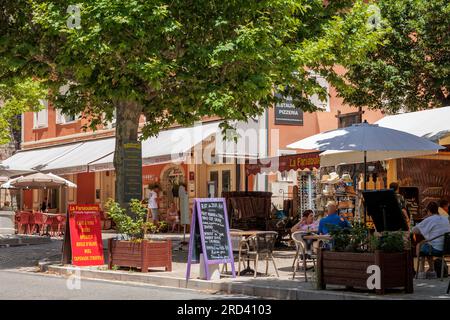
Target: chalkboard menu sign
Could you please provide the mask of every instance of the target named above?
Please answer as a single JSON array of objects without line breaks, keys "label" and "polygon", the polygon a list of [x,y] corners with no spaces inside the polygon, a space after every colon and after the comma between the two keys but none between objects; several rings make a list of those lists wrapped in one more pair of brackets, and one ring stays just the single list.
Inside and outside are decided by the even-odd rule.
[{"label": "chalkboard menu sign", "polygon": [[225,224],[224,204],[221,200],[216,202],[200,202],[200,209],[203,233],[205,239],[206,255],[209,260],[221,260],[230,258],[229,241],[229,236]]},{"label": "chalkboard menu sign", "polygon": [[188,260],[186,279],[189,279],[191,263],[198,263],[200,254],[204,255],[205,268],[207,279],[211,279],[207,268],[211,264],[230,263],[232,268],[232,273],[235,277],[234,260],[232,252],[230,235],[227,214],[225,198],[198,198],[194,200],[194,211],[192,216],[190,240]]}]

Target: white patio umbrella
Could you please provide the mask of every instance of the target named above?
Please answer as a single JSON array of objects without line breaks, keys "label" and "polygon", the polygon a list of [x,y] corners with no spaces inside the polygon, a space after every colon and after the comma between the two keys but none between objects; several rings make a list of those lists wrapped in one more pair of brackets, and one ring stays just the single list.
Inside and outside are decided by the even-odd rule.
[{"label": "white patio umbrella", "polygon": [[288,145],[288,148],[299,149],[311,149],[330,152],[335,151],[352,151],[352,156],[357,159],[354,155],[359,155],[359,162],[364,162],[364,189],[366,189],[367,159],[379,158],[381,154],[388,158],[414,156],[434,153],[443,147],[428,140],[405,132],[379,126],[375,124],[369,124],[365,121],[364,123],[357,124],[347,127],[320,133]]},{"label": "white patio umbrella", "polygon": [[1,185],[1,188],[11,188],[11,187],[20,189],[23,188],[44,188],[59,187],[63,186],[73,188],[77,188],[76,184],[75,184],[70,181],[58,176],[51,173],[43,173],[39,172],[36,173],[12,179]]},{"label": "white patio umbrella", "polygon": [[10,177],[18,176],[35,172],[36,171],[26,168],[16,167],[0,163],[0,176],[7,177],[9,178]]},{"label": "white patio umbrella", "polygon": [[70,181],[58,176],[51,173],[46,173],[38,172],[36,173],[12,179],[1,185],[0,188],[6,188],[29,189],[27,188],[36,189],[47,189],[47,198],[48,196],[48,188],[59,188],[64,187],[75,188],[78,186]]}]

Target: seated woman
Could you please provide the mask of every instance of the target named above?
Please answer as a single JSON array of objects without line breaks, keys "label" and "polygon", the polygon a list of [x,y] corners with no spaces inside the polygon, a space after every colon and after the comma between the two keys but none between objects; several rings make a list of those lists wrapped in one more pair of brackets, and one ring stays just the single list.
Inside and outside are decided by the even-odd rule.
[{"label": "seated woman", "polygon": [[[291,228],[291,232],[301,231],[306,233],[309,232],[317,232],[319,223],[319,221],[314,221],[314,214],[312,210],[305,210],[302,215],[302,217],[300,221],[295,225]],[[305,240],[307,255],[311,256],[311,249],[313,242],[313,240]]]},{"label": "seated woman", "polygon": [[305,210],[302,215],[302,217],[300,221],[295,225],[291,228],[291,232],[301,231],[308,232],[317,232],[319,223],[318,221],[314,221],[314,214],[312,210]]},{"label": "seated woman", "polygon": [[172,228],[171,232],[174,232],[175,228],[178,224],[179,227],[179,219],[178,210],[174,202],[173,202],[169,208],[167,212],[167,220],[168,224],[172,226]]}]

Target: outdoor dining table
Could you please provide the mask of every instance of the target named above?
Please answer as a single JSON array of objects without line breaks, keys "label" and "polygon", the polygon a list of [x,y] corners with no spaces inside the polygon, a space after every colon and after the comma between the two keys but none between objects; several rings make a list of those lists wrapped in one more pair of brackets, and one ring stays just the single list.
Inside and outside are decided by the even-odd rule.
[{"label": "outdoor dining table", "polygon": [[[230,231],[230,236],[241,237],[242,237],[246,238],[246,242],[251,236],[253,236],[259,233],[263,233],[265,231],[252,230],[248,230],[250,231]],[[250,259],[247,259],[247,265],[245,269],[240,272],[241,275],[248,274],[246,273],[250,273],[254,274],[255,270],[251,269],[250,266]]]},{"label": "outdoor dining table", "polygon": [[311,235],[307,235],[303,236],[303,239],[306,240],[319,240],[323,241],[330,240],[333,238],[329,235],[321,235],[313,234]]}]

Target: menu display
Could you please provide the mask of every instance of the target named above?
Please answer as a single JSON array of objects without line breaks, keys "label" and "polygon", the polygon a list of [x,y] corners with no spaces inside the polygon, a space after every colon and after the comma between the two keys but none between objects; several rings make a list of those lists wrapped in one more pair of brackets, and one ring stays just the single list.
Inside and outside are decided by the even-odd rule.
[{"label": "menu display", "polygon": [[194,199],[194,211],[192,217],[188,261],[186,278],[189,279],[191,263],[199,262],[200,253],[204,255],[205,267],[207,279],[211,278],[208,271],[208,266],[212,264],[227,263],[231,264],[233,277],[235,275],[234,264],[234,260],[232,252],[230,235],[225,200],[224,198],[200,198]]},{"label": "menu display", "polygon": [[69,205],[69,212],[70,241],[72,258],[72,264],[78,266],[87,266],[104,265],[103,247],[101,231],[99,207],[97,203],[93,205]]},{"label": "menu display", "polygon": [[206,202],[200,203],[202,221],[202,225],[205,243],[206,253],[208,260],[214,260],[227,259],[230,257],[229,238],[225,223],[225,217],[224,204],[221,200],[216,202]]}]

